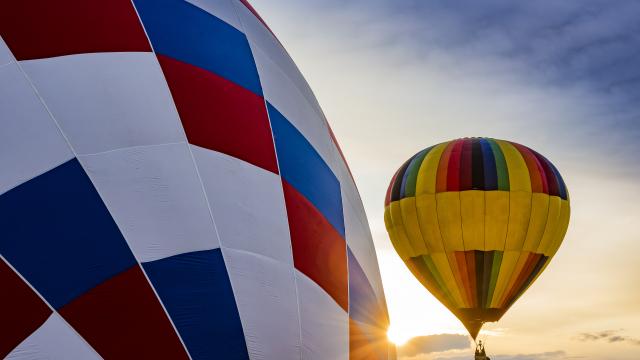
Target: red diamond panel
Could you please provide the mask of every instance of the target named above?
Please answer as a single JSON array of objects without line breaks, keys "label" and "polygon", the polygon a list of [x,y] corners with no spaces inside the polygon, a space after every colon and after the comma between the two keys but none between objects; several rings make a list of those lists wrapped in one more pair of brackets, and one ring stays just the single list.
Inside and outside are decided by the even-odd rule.
[{"label": "red diamond panel", "polygon": [[91,1],[81,0],[52,1],[46,0],[33,0],[27,1],[13,0],[0,2],[0,34],[18,60],[34,59],[82,53],[113,52],[151,51],[148,41],[130,0]]},{"label": "red diamond panel", "polygon": [[0,260],[0,285],[2,290],[0,297],[0,358],[3,358],[45,322],[52,312],[50,309],[32,289],[2,260]]},{"label": "red diamond panel", "polygon": [[243,160],[277,174],[277,165],[271,130],[263,98],[237,84],[201,68],[161,55],[157,55],[168,83],[188,139],[190,143],[199,146],[224,153]]},{"label": "red diamond panel", "polygon": [[99,285],[74,300],[60,309],[60,313],[94,348],[104,359],[189,359],[167,316],[140,268],[136,265]]}]

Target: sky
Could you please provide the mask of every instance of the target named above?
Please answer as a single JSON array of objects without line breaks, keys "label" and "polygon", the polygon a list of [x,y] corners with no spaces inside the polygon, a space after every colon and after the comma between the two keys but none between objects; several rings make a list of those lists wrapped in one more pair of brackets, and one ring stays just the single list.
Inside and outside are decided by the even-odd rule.
[{"label": "sky", "polygon": [[392,248],[383,223],[383,197],[394,171],[415,152],[437,143],[466,136],[485,136],[510,140],[527,145],[548,157],[560,170],[571,192],[572,218],[561,249],[541,277],[498,323],[487,324],[481,335],[493,360],[637,359],[640,347],[640,237],[637,230],[640,218],[640,63],[640,1],[563,0],[522,1],[332,0],[255,0],[251,2],[282,42],[310,84],[334,130],[353,173],[365,205],[378,256],[391,319],[391,338],[406,344],[400,347],[401,360],[469,359],[471,343],[461,324],[412,277]]}]

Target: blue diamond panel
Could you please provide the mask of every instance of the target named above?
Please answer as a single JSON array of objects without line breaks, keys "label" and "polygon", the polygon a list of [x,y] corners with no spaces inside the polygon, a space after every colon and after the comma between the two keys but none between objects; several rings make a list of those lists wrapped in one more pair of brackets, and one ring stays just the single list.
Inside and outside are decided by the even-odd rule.
[{"label": "blue diamond panel", "polygon": [[278,160],[282,177],[308,199],[324,216],[344,238],[345,231],[340,184],[330,168],[304,136],[271,104],[267,103],[267,106],[275,141]]},{"label": "blue diamond panel", "polygon": [[58,309],[85,292],[117,274],[135,265],[136,261],[127,244],[93,185],[77,160],[73,159],[19,186],[0,196],[0,252],[45,298],[54,308]]},{"label": "blue diamond panel", "polygon": [[377,297],[365,273],[350,249],[348,249],[349,283],[349,314],[350,318],[359,322],[375,326],[381,328],[386,329],[388,323],[388,319],[386,309],[381,305],[382,303]]},{"label": "blue diamond panel", "polygon": [[194,360],[207,359],[249,359],[243,330],[231,285],[220,248],[177,255],[143,264],[145,270],[180,334]]},{"label": "blue diamond panel", "polygon": [[351,327],[355,327],[360,334],[358,340],[352,338],[351,345],[351,351],[361,352],[366,350],[368,359],[387,359],[386,332],[389,322],[386,308],[383,302],[379,301],[365,273],[350,249],[348,247],[349,283],[349,316],[351,320]]},{"label": "blue diamond panel", "polygon": [[244,34],[222,20],[199,8],[183,0],[133,0],[156,53],[168,56],[173,58],[210,71],[246,88],[262,97],[262,91],[256,66],[247,38]]}]

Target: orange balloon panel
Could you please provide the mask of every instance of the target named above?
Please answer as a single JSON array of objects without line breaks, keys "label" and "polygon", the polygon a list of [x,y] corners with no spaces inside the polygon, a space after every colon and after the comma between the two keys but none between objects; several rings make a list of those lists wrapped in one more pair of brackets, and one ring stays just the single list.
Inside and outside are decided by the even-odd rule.
[{"label": "orange balloon panel", "polygon": [[534,150],[512,142],[486,138],[465,138],[439,144],[421,151],[405,162],[393,177],[385,198],[385,223],[394,247],[409,269],[423,285],[461,320],[474,339],[477,335],[483,323],[499,320],[509,307],[521,296],[548,264],[560,245],[568,227],[570,212],[568,191],[560,174],[553,164]]}]

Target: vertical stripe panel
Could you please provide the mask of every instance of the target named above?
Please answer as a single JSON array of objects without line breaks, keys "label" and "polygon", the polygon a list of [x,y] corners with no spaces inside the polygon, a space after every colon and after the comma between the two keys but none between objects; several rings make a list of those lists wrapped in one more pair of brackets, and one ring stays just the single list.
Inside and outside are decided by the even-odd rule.
[{"label": "vertical stripe panel", "polygon": [[531,183],[528,168],[520,152],[509,142],[501,140],[495,140],[498,144],[504,156],[506,164],[507,164],[509,180],[509,187],[511,192],[518,191],[531,192]]},{"label": "vertical stripe panel", "polygon": [[510,303],[510,302],[516,295],[532,272],[541,255],[527,252],[523,252],[521,255],[521,259],[525,258],[524,265],[520,271],[514,274],[514,279],[509,291],[506,295],[503,300],[503,307]]},{"label": "vertical stripe panel", "polygon": [[465,260],[466,264],[467,276],[469,283],[469,288],[470,296],[472,299],[472,306],[477,308],[479,303],[477,295],[477,288],[478,286],[476,280],[477,279],[476,272],[475,255],[473,251],[464,251]]},{"label": "vertical stripe panel", "polygon": [[508,274],[508,280],[504,289],[504,291],[498,301],[501,308],[504,304],[505,300],[514,289],[512,289],[516,286],[516,282],[519,276],[525,269],[528,259],[528,253],[520,252],[518,256],[518,259],[514,268],[510,274]]},{"label": "vertical stripe panel", "polygon": [[542,272],[548,263],[549,258],[545,256],[540,256],[538,260],[533,269],[524,283],[515,293],[511,298],[504,306],[505,310],[509,308],[529,287],[537,278]]},{"label": "vertical stripe panel", "polygon": [[569,198],[568,191],[566,187],[565,183],[561,175],[553,163],[549,162],[548,162],[558,181],[559,187],[559,196],[563,199],[568,200]]},{"label": "vertical stripe panel", "polygon": [[443,155],[448,143],[441,143],[432,148],[426,155],[424,160],[421,165],[418,172],[416,184],[416,195],[427,194],[436,194],[437,180],[440,176],[439,169],[440,160]]},{"label": "vertical stripe panel", "polygon": [[473,181],[472,174],[472,139],[463,139],[461,149],[460,163],[459,168],[460,174],[459,191],[471,190]]},{"label": "vertical stripe panel", "polygon": [[457,266],[462,284],[461,288],[463,291],[467,300],[467,303],[465,307],[474,307],[474,299],[472,287],[469,276],[469,272],[467,269],[467,264],[465,255],[464,251],[455,251],[452,257],[455,262]]},{"label": "vertical stripe panel", "polygon": [[497,177],[497,181],[498,189],[506,191],[510,190],[510,186],[509,173],[506,161],[503,153],[500,146],[498,144],[495,139],[486,139],[492,149],[493,157],[495,158],[495,162]]},{"label": "vertical stripe panel", "polygon": [[531,191],[535,193],[543,193],[546,183],[543,178],[543,174],[540,170],[539,166],[535,157],[527,148],[519,144],[515,143],[509,143],[515,147],[522,157],[527,167],[529,173],[531,185]]},{"label": "vertical stripe panel", "polygon": [[400,167],[395,178],[391,192],[391,202],[396,201],[401,199],[401,190],[404,177],[407,169],[412,159],[409,159]]},{"label": "vertical stripe panel", "polygon": [[447,299],[451,305],[456,305],[456,300],[450,295],[452,294],[437,268],[430,256],[423,256],[422,259],[426,265],[430,273],[433,277],[437,283],[442,293]]},{"label": "vertical stripe panel", "polygon": [[432,253],[430,256],[435,266],[442,278],[448,290],[458,307],[462,307],[465,306],[465,299],[463,288],[461,285],[461,281],[459,278],[459,274],[456,267],[452,267],[449,256],[450,253],[441,252],[439,253]]},{"label": "vertical stripe panel", "polygon": [[544,171],[547,182],[547,191],[549,195],[554,196],[559,196],[559,185],[558,180],[547,159],[535,151],[531,150],[541,166],[542,170]]},{"label": "vertical stripe panel", "polygon": [[500,270],[503,257],[503,251],[493,251],[493,257],[491,269],[491,273],[489,283],[486,305],[487,308],[492,307],[492,301],[496,286],[498,277]]},{"label": "vertical stripe panel", "polygon": [[490,285],[494,258],[495,258],[495,251],[486,251],[482,253],[483,259],[482,278],[481,282],[482,286],[482,290],[480,299],[482,308],[488,308],[488,296],[491,284]]},{"label": "vertical stripe panel", "polygon": [[474,138],[471,142],[471,153],[472,157],[471,166],[471,173],[472,181],[471,187],[472,189],[487,190],[485,182],[484,165],[484,161],[480,139]]},{"label": "vertical stripe panel", "polygon": [[520,251],[504,251],[497,279],[496,284],[491,303],[491,307],[498,308],[501,306],[501,300],[505,291],[511,276],[513,273],[519,259]]},{"label": "vertical stripe panel", "polygon": [[446,191],[460,191],[460,174],[461,166],[462,148],[465,141],[461,139],[455,141],[452,148],[450,157],[447,166],[448,166],[447,173],[447,182]]},{"label": "vertical stripe panel", "polygon": [[411,162],[407,171],[406,179],[403,190],[403,197],[408,197],[416,195],[416,187],[419,170],[426,156],[433,147],[431,147],[424,150],[414,157],[414,158]]},{"label": "vertical stripe panel", "polygon": [[399,170],[397,170],[392,179],[387,189],[387,191],[385,197],[385,204],[384,202],[385,207],[389,205],[392,200],[391,201],[392,190],[394,186],[398,176]]},{"label": "vertical stripe panel", "polygon": [[447,180],[449,176],[449,162],[451,157],[452,151],[457,141],[452,141],[447,143],[441,156],[439,159],[437,174],[436,187],[436,192],[446,192],[448,187]]}]

